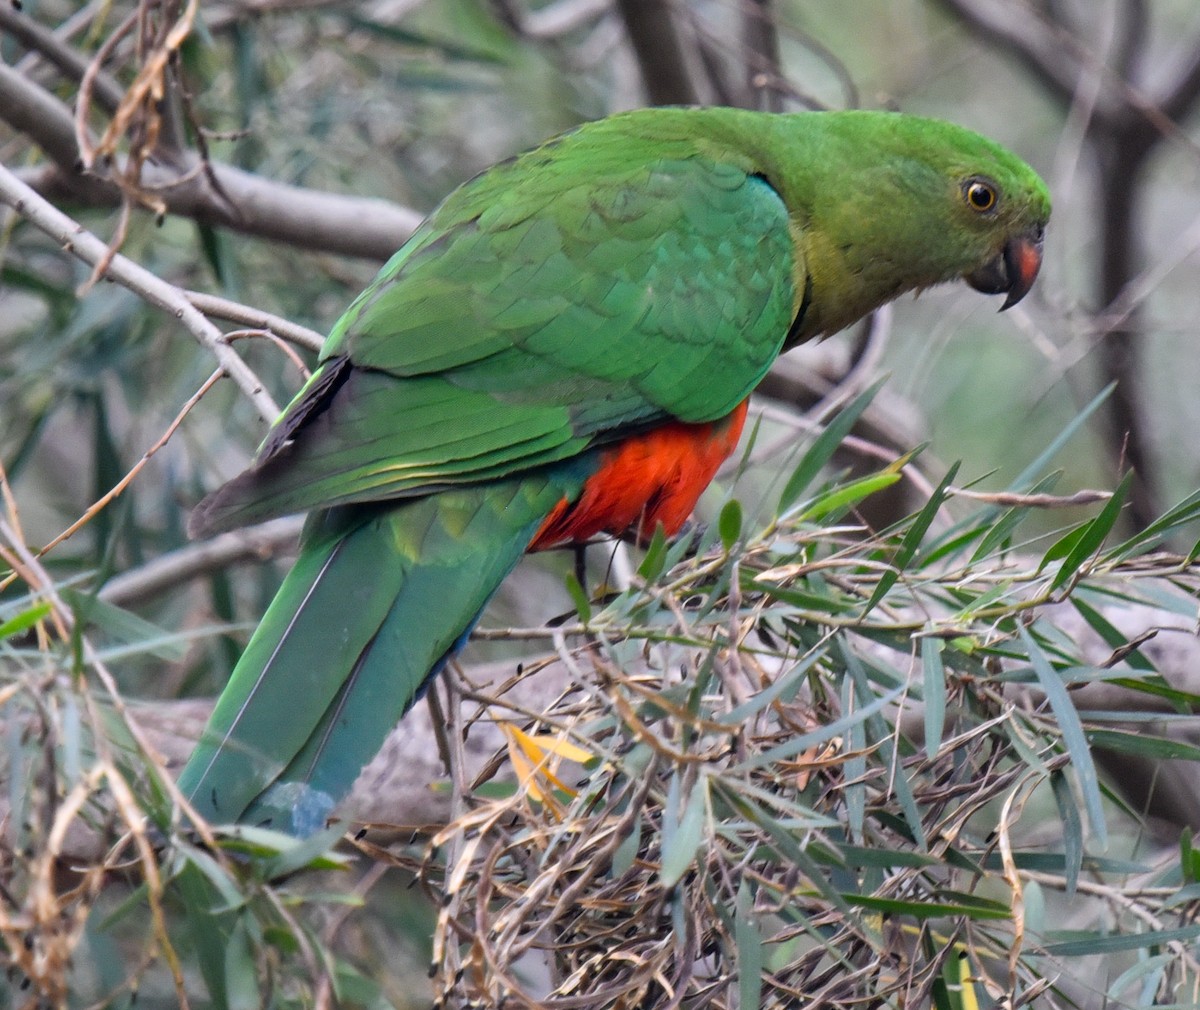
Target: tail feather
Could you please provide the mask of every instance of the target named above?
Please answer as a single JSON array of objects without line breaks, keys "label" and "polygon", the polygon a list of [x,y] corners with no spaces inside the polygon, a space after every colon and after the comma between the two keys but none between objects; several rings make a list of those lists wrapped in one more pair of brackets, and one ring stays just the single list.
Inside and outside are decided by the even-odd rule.
[{"label": "tail feather", "polygon": [[307,527],[300,556],[237,665],[200,742],[180,777],[180,786],[203,816],[219,822],[246,821],[302,835],[317,830],[430,678],[463,641],[491,594],[515,565],[555,504],[575,493],[578,485],[560,470],[486,486],[460,489],[393,505],[344,507],[317,514]]}]

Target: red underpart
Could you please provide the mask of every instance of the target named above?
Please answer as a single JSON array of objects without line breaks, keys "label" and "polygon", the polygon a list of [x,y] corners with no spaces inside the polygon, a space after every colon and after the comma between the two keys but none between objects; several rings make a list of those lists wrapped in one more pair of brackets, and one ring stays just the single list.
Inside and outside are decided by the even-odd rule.
[{"label": "red underpart", "polygon": [[604,452],[599,470],[586,483],[580,496],[574,501],[563,499],[553,510],[529,545],[531,551],[569,543],[584,542],[600,533],[619,535],[631,530],[641,540],[649,539],[660,522],[668,536],[676,534],[690,515],[698,499],[724,460],[735,450],[746,417],[748,401],[743,401],[731,414],[715,422],[696,424],[673,422],[622,441]]}]

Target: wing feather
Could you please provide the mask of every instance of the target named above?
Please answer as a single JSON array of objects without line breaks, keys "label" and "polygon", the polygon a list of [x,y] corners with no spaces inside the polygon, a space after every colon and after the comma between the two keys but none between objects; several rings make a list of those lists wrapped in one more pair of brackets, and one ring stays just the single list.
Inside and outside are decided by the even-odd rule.
[{"label": "wing feather", "polygon": [[280,514],[347,502],[412,495],[530,469],[580,453],[589,445],[672,418],[698,422],[725,416],[749,393],[778,354],[796,310],[796,250],[781,197],[746,165],[686,138],[659,143],[640,135],[623,135],[610,119],[492,170],[450,195],[339,320],[322,353],[323,365],[275,425],[253,467],[201,505],[194,526],[203,532]]}]

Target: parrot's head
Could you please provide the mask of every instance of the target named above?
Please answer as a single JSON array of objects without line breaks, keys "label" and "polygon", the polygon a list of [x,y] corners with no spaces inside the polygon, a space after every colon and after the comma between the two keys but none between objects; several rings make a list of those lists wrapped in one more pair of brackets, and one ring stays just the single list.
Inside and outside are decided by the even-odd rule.
[{"label": "parrot's head", "polygon": [[[943,121],[893,115],[894,132],[885,131],[879,158],[894,190],[900,219],[895,226],[906,236],[898,240],[916,270],[927,270],[935,282],[961,278],[981,293],[1006,295],[1001,311],[1018,303],[1031,289],[1041,265],[1045,229],[1050,216],[1050,197],[1044,182],[1032,168],[1006,148],[974,132]],[[908,237],[913,224],[923,237],[914,243]]]},{"label": "parrot's head", "polygon": [[1030,291],[1041,265],[1044,234],[1050,215],[1050,196],[1038,173],[1010,151],[974,132],[946,122],[891,112],[808,113],[824,126],[818,183],[795,184],[792,206],[800,224],[801,250],[819,306],[823,288],[829,295],[807,336],[835,331],[872,308],[902,294],[960,278],[983,293],[1006,295],[1002,308],[1014,306]]},{"label": "parrot's head", "polygon": [[1044,183],[1031,168],[1004,149],[996,147],[990,154],[977,157],[972,166],[956,166],[952,168],[962,205],[957,217],[963,220],[967,262],[976,261],[961,275],[973,288],[986,294],[1006,294],[1001,312],[1020,302],[1032,287],[1041,267],[1045,228],[1050,215],[1050,199]]}]

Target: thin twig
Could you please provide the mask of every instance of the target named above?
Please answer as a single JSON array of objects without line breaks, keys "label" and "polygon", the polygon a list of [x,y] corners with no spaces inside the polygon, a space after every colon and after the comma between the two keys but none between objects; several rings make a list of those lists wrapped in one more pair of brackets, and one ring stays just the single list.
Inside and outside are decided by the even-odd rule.
[{"label": "thin twig", "polygon": [[[137,294],[147,302],[174,315],[199,342],[216,357],[224,373],[230,376],[264,419],[270,422],[278,415],[279,409],[256,375],[231,349],[220,332],[188,299],[183,290],[163,280],[123,255],[115,255],[105,276]],[[0,200],[56,241],[68,251],[93,267],[108,255],[107,245],[25,185],[4,166],[0,165]]]},{"label": "thin twig", "polygon": [[[113,799],[133,837],[146,878],[147,891],[155,935],[172,973],[180,1006],[186,1009],[188,1004],[180,961],[169,936],[162,910],[163,885],[156,858],[144,825],[145,818],[138,807],[131,790],[111,755],[108,738],[103,732],[96,732],[94,737]],[[85,635],[80,633],[77,638],[83,658],[99,679],[123,724],[142,754],[158,772],[159,784],[191,819],[206,843],[213,847],[214,837],[196,815],[164,769],[163,761],[131,716],[113,677]],[[7,522],[0,518],[0,536],[9,546],[0,546],[0,554],[12,567],[21,571],[23,580],[50,603],[60,638],[69,642],[75,621],[73,613],[60,596],[52,580],[30,550]],[[82,695],[95,727],[103,724],[91,694]]]},{"label": "thin twig", "polygon": [[184,294],[194,306],[209,316],[272,332],[282,338],[309,350],[320,351],[324,343],[324,336],[318,332],[282,317],[211,293],[188,290]]},{"label": "thin twig", "polygon": [[[169,164],[146,163],[138,176],[143,193],[153,193],[169,213],[294,246],[385,261],[400,247],[422,220],[423,214],[387,200],[320,191],[274,181],[220,162],[204,164],[194,152],[179,152]],[[117,170],[95,163],[92,174],[82,175],[77,170],[80,157],[72,114],[56,97],[0,61],[0,119],[44,149],[53,164],[22,169],[16,177],[40,195],[93,207],[119,206],[125,196],[110,174]]]},{"label": "thin twig", "polygon": [[1087,489],[1083,489],[1072,494],[1061,496],[1046,494],[1023,494],[1011,492],[984,492],[951,486],[946,489],[947,494],[1004,507],[1033,508],[1043,508],[1050,509],[1074,507],[1108,501],[1112,498],[1112,492]]},{"label": "thin twig", "polygon": [[[103,64],[119,42],[130,32],[137,22],[139,7],[129,14],[110,35],[96,52],[81,78],[75,107],[74,120],[75,135],[80,160],[83,166],[90,169],[95,161],[96,149],[92,144],[88,128],[88,114],[90,107],[90,98]],[[117,107],[126,97],[123,93]]]},{"label": "thin twig", "polygon": [[86,525],[104,508],[120,495],[160,449],[164,447],[191,410],[222,376],[222,370],[215,370],[195,393],[189,398],[161,436],[143,454],[136,464],[103,496],[91,504],[79,518],[42,548],[37,554],[45,555]]}]

